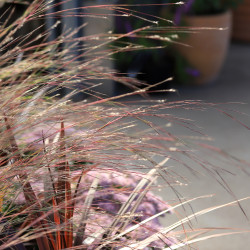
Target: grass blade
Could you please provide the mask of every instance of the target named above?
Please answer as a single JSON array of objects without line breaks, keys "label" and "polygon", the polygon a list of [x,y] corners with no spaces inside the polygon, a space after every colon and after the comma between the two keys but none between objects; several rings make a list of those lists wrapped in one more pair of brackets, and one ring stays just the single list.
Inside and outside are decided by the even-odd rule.
[{"label": "grass blade", "polygon": [[80,224],[78,229],[76,235],[74,242],[74,246],[77,246],[82,245],[84,237],[84,235],[86,224],[87,219],[90,207],[94,198],[95,193],[98,186],[99,180],[97,176],[92,183],[90,187],[84,203],[84,210],[82,216],[80,220]]}]

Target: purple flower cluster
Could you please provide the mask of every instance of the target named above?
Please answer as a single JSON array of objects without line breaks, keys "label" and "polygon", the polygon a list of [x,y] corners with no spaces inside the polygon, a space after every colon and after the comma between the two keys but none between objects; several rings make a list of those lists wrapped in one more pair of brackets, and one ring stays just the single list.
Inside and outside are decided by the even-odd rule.
[{"label": "purple flower cluster", "polygon": [[[87,172],[82,178],[79,186],[73,219],[76,228],[80,223],[82,212],[86,209],[85,204],[85,200],[91,184],[98,175],[99,182],[89,213],[86,225],[86,237],[103,229],[108,229],[114,219],[118,214],[119,210],[124,203],[128,201],[128,197],[137,184],[142,179],[143,174],[139,172],[128,173],[124,173],[109,169],[109,170],[98,169]],[[164,210],[172,208],[159,197],[148,191],[132,217],[128,227],[132,226]],[[127,244],[133,243],[134,240],[140,241],[157,232],[161,229],[161,226],[158,217],[142,225],[119,240]],[[40,177],[45,175],[45,173],[40,172],[36,174],[36,178],[31,178],[30,181],[33,188],[37,196],[41,199],[45,199],[44,184]],[[151,243],[150,246],[156,249],[162,249],[167,245],[171,245],[176,242],[174,238],[170,236],[166,236],[164,240],[161,240]],[[81,172],[78,170],[71,173],[71,178],[72,188],[74,188]],[[20,193],[15,201],[18,205],[26,203],[23,193]],[[92,245],[87,249],[92,249]]]},{"label": "purple flower cluster", "polygon": [[[43,144],[46,140],[50,143],[52,143],[57,134],[60,133],[60,123],[56,123],[55,125],[44,124],[32,127],[32,132],[30,127],[27,132],[22,133],[17,139],[19,145],[25,145],[30,150],[38,150],[43,148]],[[77,138],[79,135],[79,133],[83,134],[83,131],[76,130],[73,126],[72,124],[65,123],[64,126],[65,126],[66,134]]]},{"label": "purple flower cluster", "polygon": [[[108,226],[113,219],[118,213],[122,205],[128,200],[129,196],[138,183],[143,178],[143,174],[139,172],[127,173],[129,172],[124,173],[113,170],[106,171],[101,169],[89,171],[83,178],[79,187],[79,193],[81,200],[77,205],[80,211],[82,210],[82,206],[90,186],[96,176],[98,176],[99,184],[93,200],[92,209],[93,213],[91,216],[91,221],[97,221],[98,223],[94,225],[93,223],[87,225],[87,230],[90,235],[97,230],[96,225],[99,230]],[[158,213],[167,209],[171,209],[171,207],[159,197],[154,195],[150,190],[145,196],[135,212],[135,216],[131,218],[131,221],[128,227],[132,226]],[[143,240],[154,233],[159,231],[161,227],[158,217],[157,217],[132,232],[128,236],[132,239]],[[162,249],[166,245],[172,245],[175,241],[171,238],[166,238],[165,243],[162,241],[152,243],[151,246]]]},{"label": "purple flower cluster", "polygon": [[[71,170],[70,177],[71,187],[73,191],[77,188],[77,197],[74,206],[74,213],[73,220],[76,227],[80,224],[83,212],[86,208],[85,202],[91,185],[97,177],[99,181],[88,215],[86,223],[85,236],[90,236],[104,228],[108,229],[115,217],[119,215],[119,211],[122,205],[127,202],[130,195],[144,175],[140,172],[124,171],[116,169],[108,169],[100,168],[88,171],[84,173],[78,167],[78,170]],[[154,195],[151,191],[148,191],[136,209],[135,213],[130,215],[131,217],[128,227],[135,225],[152,216],[166,209],[171,209],[171,207],[159,197]],[[119,240],[120,244],[123,243],[127,245],[136,241],[142,240],[160,230],[161,226],[158,216],[157,217],[134,230]],[[43,203],[49,197],[53,196],[54,192],[51,184],[51,190],[45,186],[45,176],[48,176],[47,168],[43,168],[33,172],[32,176],[29,180],[35,193]],[[19,141],[33,145],[36,150],[43,146],[41,137],[46,136],[51,142],[60,129],[60,127],[48,128],[49,129],[39,127],[38,128],[20,138]],[[167,245],[171,245],[175,243],[175,239],[165,235],[165,239],[154,242],[149,246],[161,249]],[[15,200],[15,204],[25,204],[25,199],[22,191]],[[81,132],[70,128],[69,134],[73,135]],[[54,169],[52,178],[56,184],[56,172]],[[87,249],[96,249],[92,245]],[[82,175],[80,183],[78,183],[80,175]],[[136,202],[131,204],[132,209]],[[51,180],[48,178],[48,182]]]},{"label": "purple flower cluster", "polygon": [[[79,189],[83,197],[86,197],[90,185],[97,175],[99,180],[99,185],[98,189],[95,194],[93,202],[94,207],[104,210],[112,214],[117,214],[122,204],[127,201],[130,194],[142,178],[143,174],[138,172],[128,173],[123,173],[113,170],[108,172],[104,170],[93,170],[88,172],[84,178],[83,178]],[[170,206],[159,197],[154,195],[149,191],[146,195],[135,212],[142,215],[137,220],[141,221],[153,215],[162,211],[170,208]],[[155,219],[155,223],[159,225],[159,220]]]}]

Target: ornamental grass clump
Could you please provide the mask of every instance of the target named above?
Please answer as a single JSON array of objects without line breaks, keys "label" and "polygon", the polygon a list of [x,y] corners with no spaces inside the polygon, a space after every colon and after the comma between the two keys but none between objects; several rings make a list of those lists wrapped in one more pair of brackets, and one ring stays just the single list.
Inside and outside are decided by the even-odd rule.
[{"label": "ornamental grass clump", "polygon": [[[162,39],[151,34],[169,30],[167,26],[161,28],[157,26],[157,17],[147,18],[147,13],[132,12],[132,5],[105,5],[80,7],[77,15],[106,19],[113,15],[91,13],[92,9],[115,10],[122,15],[134,18],[140,18],[148,24],[126,34],[99,34],[74,38],[77,30],[66,30],[53,40],[49,40],[51,31],[60,25],[60,20],[46,30],[42,24],[36,29],[40,31],[34,39],[33,32],[23,35],[17,33],[35,20],[41,20],[62,15],[64,11],[50,12],[50,8],[57,6],[42,0],[36,0],[26,7],[26,11],[11,23],[3,22],[0,34],[1,62],[0,77],[0,104],[1,108],[0,139],[0,210],[0,249],[163,249],[177,249],[203,239],[197,231],[192,234],[189,229],[190,221],[202,215],[227,205],[210,208],[186,216],[167,226],[161,225],[159,216],[172,217],[177,209],[203,197],[188,199],[182,198],[175,187],[183,183],[183,179],[170,169],[168,164],[170,160],[181,164],[192,172],[197,173],[180,156],[191,159],[213,177],[219,176],[225,170],[198,158],[195,152],[190,150],[190,146],[210,151],[220,151],[205,144],[186,144],[184,140],[168,131],[170,124],[179,125],[198,133],[197,127],[189,120],[180,118],[168,113],[168,109],[200,110],[211,108],[219,110],[219,105],[198,101],[168,102],[164,100],[154,100],[151,105],[130,105],[125,102],[119,102],[119,98],[135,95],[145,95],[152,89],[149,85],[130,78],[117,76],[113,70],[100,64],[101,59],[109,59],[115,53],[126,50],[146,49],[131,42],[123,47],[114,47],[113,42],[127,36],[144,36],[149,39]],[[97,88],[104,79],[119,81],[133,88],[133,92],[117,96],[108,97],[98,92]],[[177,194],[178,202],[164,201],[151,191],[167,187]],[[74,96],[82,92],[85,98],[78,102],[73,102]],[[72,49],[87,59],[80,64]],[[163,127],[156,124],[155,119],[163,120],[167,126]],[[67,9],[67,14],[74,16],[75,9]],[[164,180],[164,184],[160,184],[155,181],[159,176]],[[11,15],[11,10],[7,10],[2,16]],[[231,193],[226,184],[221,182],[222,186]],[[237,200],[229,204],[241,204]],[[109,46],[104,50],[99,50],[104,46]],[[208,228],[205,233],[213,233]],[[206,237],[217,237],[210,234]]]}]

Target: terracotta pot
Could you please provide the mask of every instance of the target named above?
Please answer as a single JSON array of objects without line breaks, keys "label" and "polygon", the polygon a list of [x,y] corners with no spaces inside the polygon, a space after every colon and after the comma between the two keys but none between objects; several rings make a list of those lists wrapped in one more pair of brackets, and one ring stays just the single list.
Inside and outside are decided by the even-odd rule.
[{"label": "terracotta pot", "polygon": [[195,77],[194,81],[191,83],[198,85],[207,84],[215,80],[219,73],[225,59],[229,45],[231,34],[232,19],[232,15],[230,11],[222,14],[215,15],[201,16],[189,16],[184,19],[189,27],[195,27],[194,32],[189,33],[186,38],[180,41],[190,46],[186,46],[178,45],[177,47],[179,52],[184,56],[191,66],[199,71],[199,76]]}]

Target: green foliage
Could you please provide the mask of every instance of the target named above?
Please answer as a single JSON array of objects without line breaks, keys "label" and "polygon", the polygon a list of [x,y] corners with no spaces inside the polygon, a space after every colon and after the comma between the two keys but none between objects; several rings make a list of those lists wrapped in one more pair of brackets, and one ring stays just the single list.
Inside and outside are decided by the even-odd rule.
[{"label": "green foliage", "polygon": [[[159,27],[169,26],[169,21],[163,18],[159,18],[161,10],[164,6],[158,5],[162,1],[157,1],[147,0],[142,3],[139,1],[126,0],[128,1],[118,1],[118,4],[127,4],[126,8],[131,12],[129,17],[120,16],[120,8],[117,12],[118,15],[115,19],[115,33],[122,34],[125,36],[113,42],[113,46],[121,52],[114,54],[115,64],[116,62],[117,69],[124,73],[126,72],[128,68],[132,65],[134,61],[138,61],[142,54],[146,52],[151,54],[155,63],[157,59],[157,49],[162,48],[168,46],[172,42],[169,34],[165,35],[155,36],[156,32]],[[152,26],[145,29],[141,27]],[[140,13],[141,17],[137,18]],[[131,33],[131,35],[126,35],[125,34]],[[143,61],[141,59],[140,63]]]},{"label": "green foliage", "polygon": [[[174,6],[174,5],[170,8],[172,13],[176,13],[177,9],[181,8],[183,13],[194,15],[206,15],[217,14],[222,13],[230,9],[236,8],[239,4],[243,2],[243,0],[185,0],[183,5],[179,5]],[[174,0],[169,1],[172,3],[176,3],[178,1]]]},{"label": "green foliage", "polygon": [[185,58],[178,53],[176,51],[175,60],[175,66],[174,71],[175,79],[178,83],[183,84],[189,84],[193,78],[192,77],[192,76],[185,71],[186,68],[190,66]]}]

